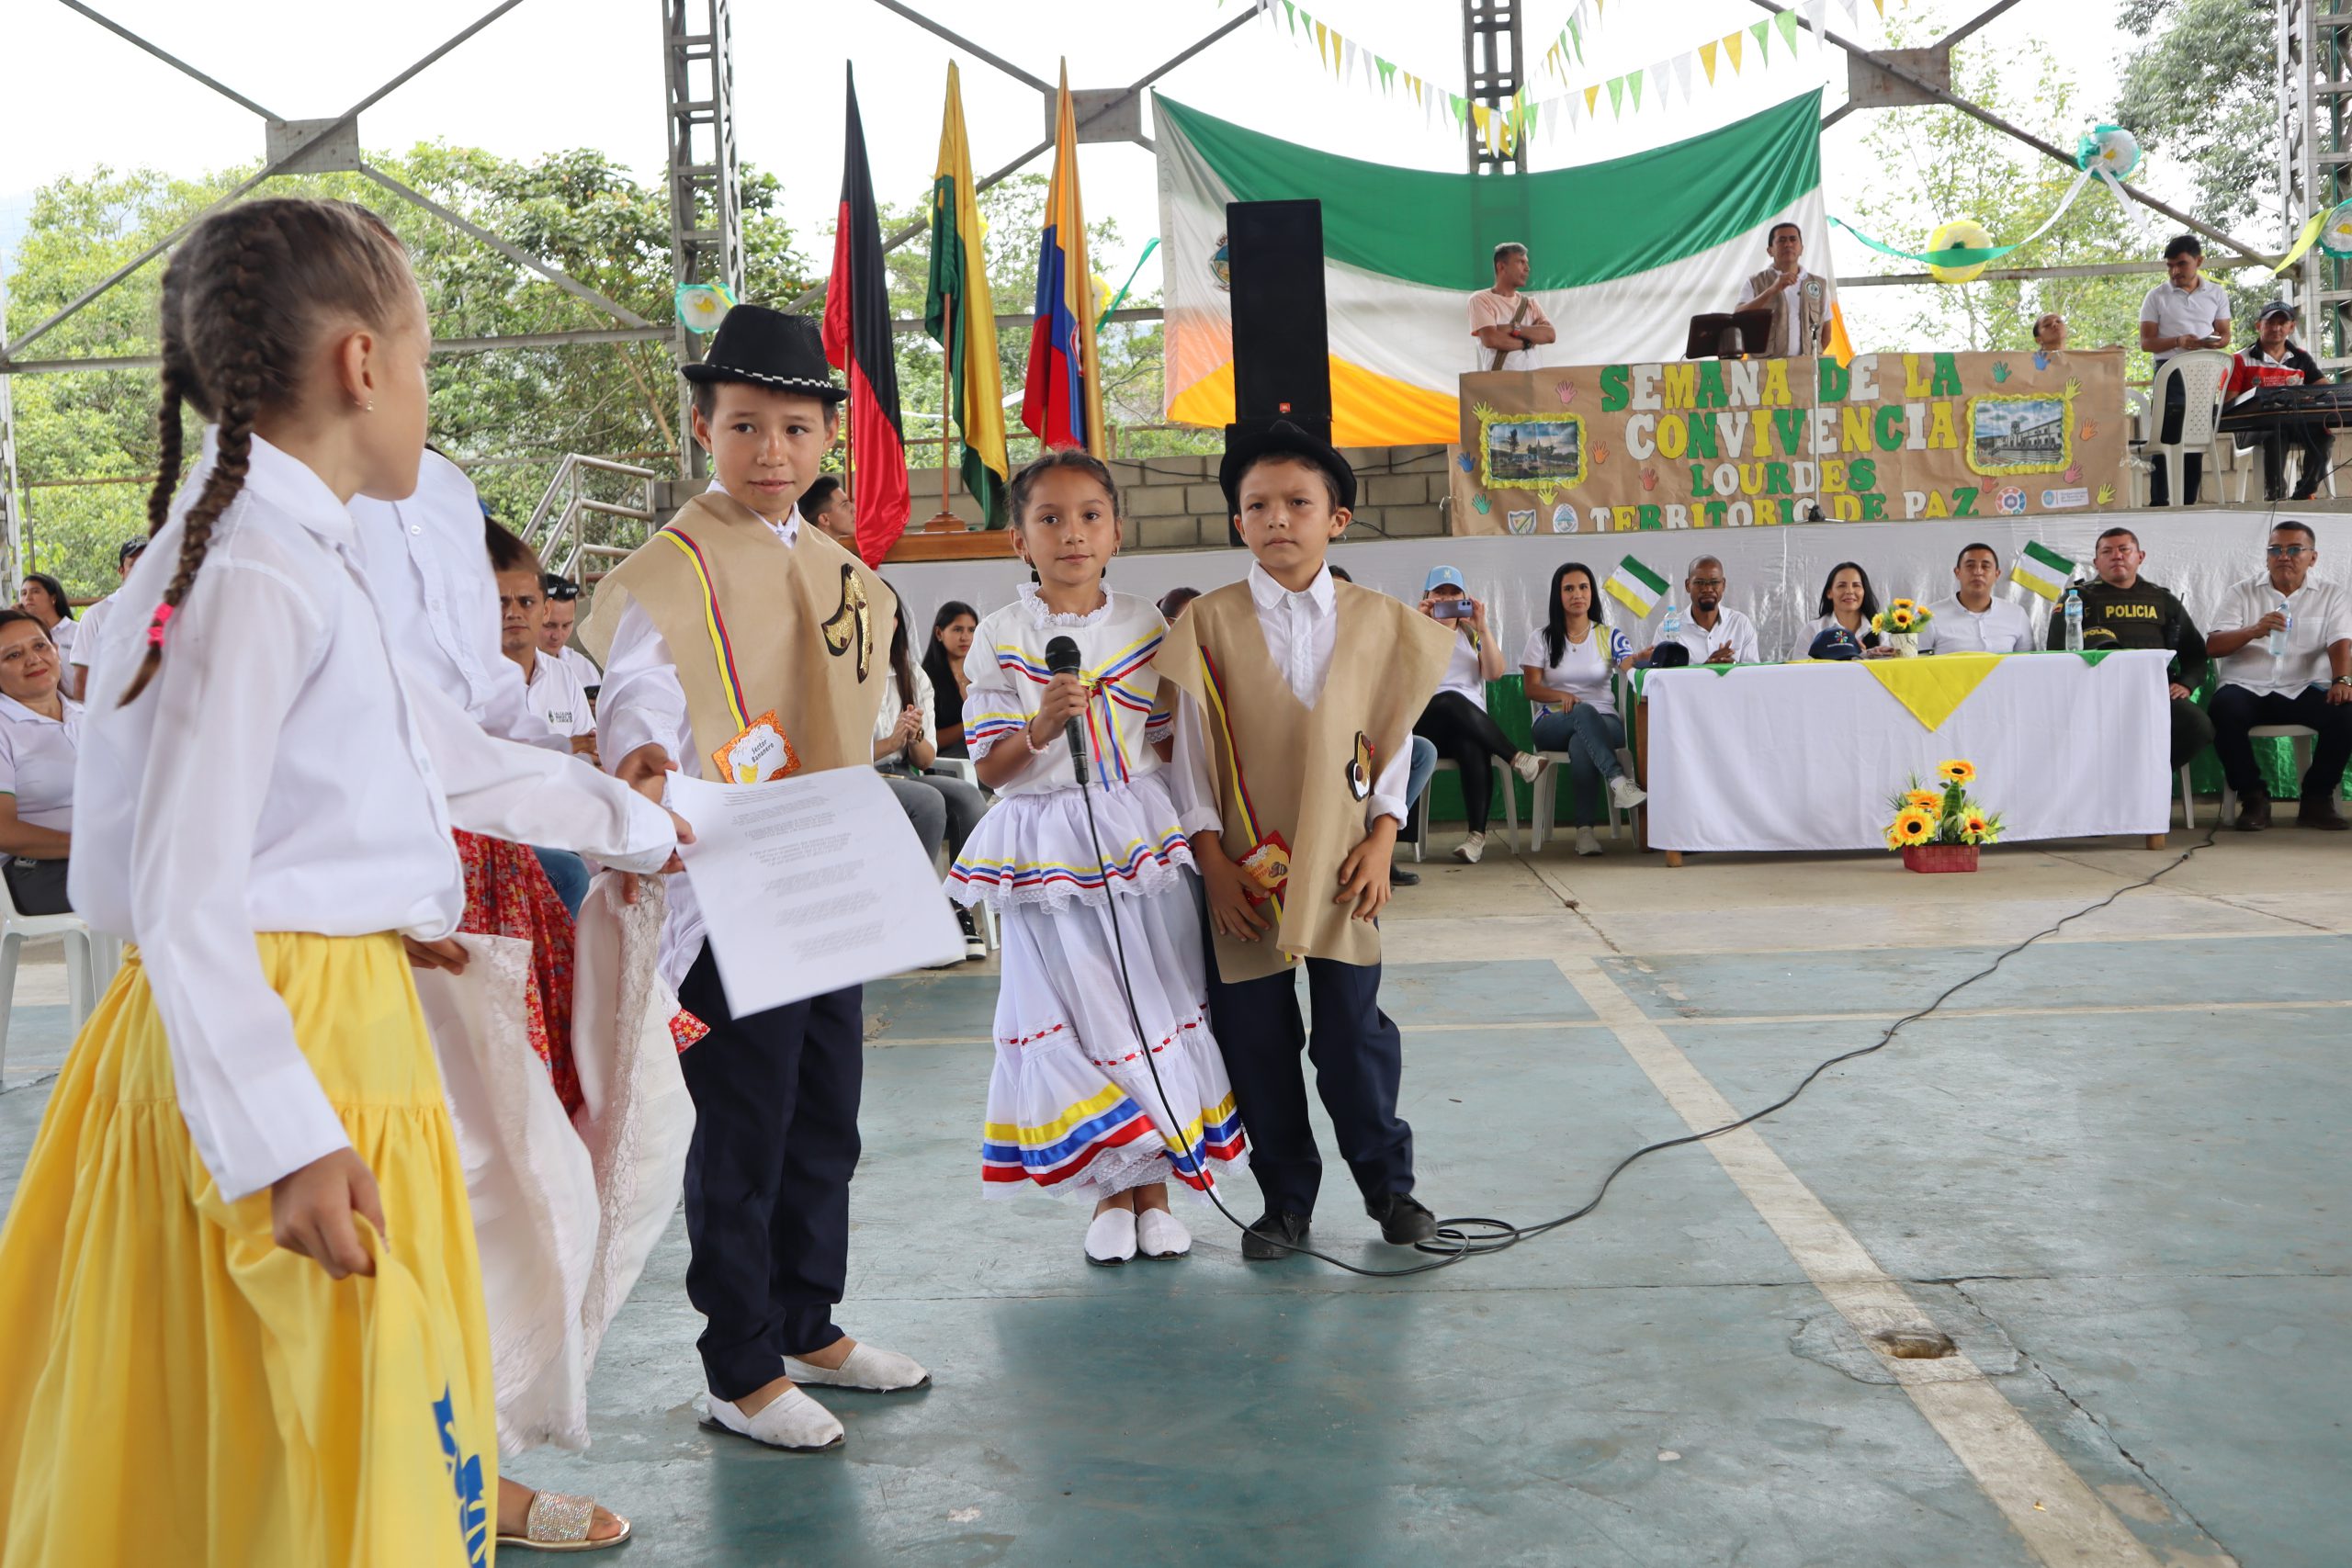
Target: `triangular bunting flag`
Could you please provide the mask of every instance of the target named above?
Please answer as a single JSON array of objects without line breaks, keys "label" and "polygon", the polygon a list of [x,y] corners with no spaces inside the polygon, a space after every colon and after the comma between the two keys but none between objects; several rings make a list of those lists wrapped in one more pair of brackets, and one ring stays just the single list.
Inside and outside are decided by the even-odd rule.
[{"label": "triangular bunting flag", "polygon": [[1392,92],[1396,68],[1394,63],[1376,56],[1374,56],[1374,67],[1378,74],[1383,94],[1386,95]]},{"label": "triangular bunting flag", "polygon": [[1716,62],[1719,45],[1715,42],[1712,41],[1700,45],[1697,51],[1708,82],[1712,85],[1715,79]]},{"label": "triangular bunting flag", "polygon": [[1738,30],[1724,37],[1721,40],[1724,51],[1736,74],[1741,69],[1742,60],[1743,35]]},{"label": "triangular bunting flag", "polygon": [[1581,35],[1577,18],[1572,15],[1567,24],[1567,32],[1574,46],[1578,63],[1582,64],[1584,61],[1584,54],[1581,44]]},{"label": "triangular bunting flag", "polygon": [[1622,118],[1622,107],[1624,85],[1624,78],[1621,76],[1610,78],[1605,85],[1612,104],[1612,118]]},{"label": "triangular bunting flag", "polygon": [[1323,23],[1318,20],[1312,23],[1317,43],[1319,65],[1328,65],[1329,30]]},{"label": "triangular bunting flag", "polygon": [[1806,0],[1805,9],[1807,20],[1812,29],[1815,47],[1827,48],[1826,24],[1827,0]]},{"label": "triangular bunting flag", "polygon": [[1785,9],[1775,14],[1771,24],[1781,35],[1785,49],[1792,60],[1795,54],[1799,17],[1793,11]]},{"label": "triangular bunting flag", "polygon": [[1759,64],[1769,64],[1770,59],[1769,39],[1771,23],[1768,20],[1751,24],[1748,30],[1757,39],[1759,55]]},{"label": "triangular bunting flag", "polygon": [[1638,112],[1641,107],[1641,97],[1644,72],[1637,70],[1628,73],[1625,79],[1627,83],[1634,109]]},{"label": "triangular bunting flag", "polygon": [[1601,89],[1598,85],[1584,88],[1584,94],[1586,107],[1589,113],[1597,112],[1597,98]]},{"label": "triangular bunting flag", "polygon": [[1859,6],[1858,0],[1841,0],[1849,25],[1859,22]]},{"label": "triangular bunting flag", "polygon": [[1675,61],[1678,90],[1681,92],[1686,101],[1690,100],[1692,95],[1692,56],[1687,52],[1676,56]]},{"label": "triangular bunting flag", "polygon": [[1462,125],[1467,117],[1468,101],[1459,96],[1448,93],[1448,104],[1458,128]]},{"label": "triangular bunting flag", "polygon": [[1297,13],[1294,0],[1283,0],[1284,11],[1290,32],[1295,37],[1297,29]]},{"label": "triangular bunting flag", "polygon": [[1873,0],[1874,6],[1879,16],[1883,20],[1884,13],[1884,0]]}]

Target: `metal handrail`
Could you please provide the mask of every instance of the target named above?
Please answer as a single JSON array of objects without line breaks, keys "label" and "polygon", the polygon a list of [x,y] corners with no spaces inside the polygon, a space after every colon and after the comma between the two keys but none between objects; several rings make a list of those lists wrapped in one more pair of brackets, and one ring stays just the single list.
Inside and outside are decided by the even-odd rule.
[{"label": "metal handrail", "polygon": [[[582,558],[627,557],[628,549],[593,544],[582,537],[582,520],[592,515],[627,519],[645,524],[655,522],[651,489],[659,477],[650,469],[588,455],[569,454],[560,461],[524,529],[524,536],[548,568],[560,575],[576,578]],[[637,502],[602,501],[581,491],[582,481],[591,473],[617,475],[636,482]]]}]

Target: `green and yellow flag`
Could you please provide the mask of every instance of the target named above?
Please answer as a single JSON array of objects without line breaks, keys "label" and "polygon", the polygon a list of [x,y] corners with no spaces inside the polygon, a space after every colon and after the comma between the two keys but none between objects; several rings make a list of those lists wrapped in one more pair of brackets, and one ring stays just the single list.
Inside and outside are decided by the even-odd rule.
[{"label": "green and yellow flag", "polygon": [[961,475],[990,526],[1002,526],[1010,475],[995,314],[988,280],[956,66],[950,62],[947,74],[945,113],[933,197],[929,286],[925,308],[925,330],[944,349],[944,390],[945,404],[964,441]]}]

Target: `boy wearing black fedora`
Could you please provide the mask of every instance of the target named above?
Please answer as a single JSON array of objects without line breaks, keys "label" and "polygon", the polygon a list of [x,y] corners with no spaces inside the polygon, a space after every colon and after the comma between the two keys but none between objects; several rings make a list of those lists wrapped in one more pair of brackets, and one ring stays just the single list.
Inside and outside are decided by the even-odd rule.
[{"label": "boy wearing black fedora", "polygon": [[[599,710],[599,751],[615,773],[659,798],[666,771],[750,784],[803,771],[868,765],[892,633],[893,601],[871,570],[795,511],[837,432],[840,401],[812,320],[745,303],[723,319],[704,362],[681,370],[694,387],[693,435],[710,455],[717,479],[601,583],[581,638],[605,664]],[[776,1448],[827,1449],[842,1441],[842,1425],[797,1384],[898,1391],[928,1382],[912,1359],[856,1342],[831,1320],[845,1287],[849,1185],[857,1160],[863,1035],[861,987],[853,987],[745,1018],[729,1012],[686,873],[673,878],[662,953],[663,976],[678,992],[682,1067],[698,1115],[685,1176],[689,1296],[707,1323],[700,1340],[712,1424]]]},{"label": "boy wearing black fedora", "polygon": [[[1391,597],[1334,580],[1324,558],[1351,519],[1356,476],[1329,444],[1286,420],[1263,429],[1228,428],[1220,478],[1235,526],[1256,560],[1246,581],[1197,597],[1168,631],[1156,662],[1177,715],[1170,784],[1204,885],[1214,943],[1208,988],[1211,1021],[1253,1145],[1252,1168],[1266,1210],[1241,1240],[1244,1258],[1266,1262],[1305,1246],[1321,1174],[1299,1056],[1310,1054],[1340,1148],[1385,1241],[1405,1246],[1433,1235],[1435,1219],[1415,1198],[1410,1128],[1397,1114],[1402,1037],[1379,1006],[1380,942],[1375,917],[1389,897],[1390,853],[1406,816],[1412,725],[1434,693],[1453,650],[1453,631]],[[1303,960],[1314,1015],[1311,1046],[1299,1008],[1296,976]]]}]

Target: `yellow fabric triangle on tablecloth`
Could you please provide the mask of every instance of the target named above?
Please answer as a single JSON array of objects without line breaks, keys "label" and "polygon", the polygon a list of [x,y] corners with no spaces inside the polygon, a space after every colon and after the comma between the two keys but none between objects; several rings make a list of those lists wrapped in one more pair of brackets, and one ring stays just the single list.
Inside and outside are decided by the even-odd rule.
[{"label": "yellow fabric triangle on tablecloth", "polygon": [[1896,658],[1861,660],[1862,668],[1870,673],[1930,732],[1936,731],[2006,656],[1983,653],[1954,653],[1925,658]]}]

